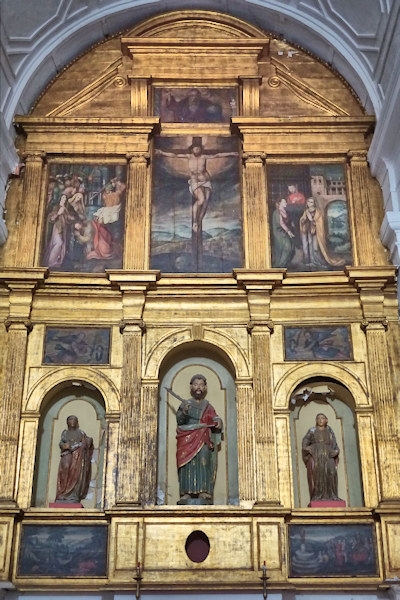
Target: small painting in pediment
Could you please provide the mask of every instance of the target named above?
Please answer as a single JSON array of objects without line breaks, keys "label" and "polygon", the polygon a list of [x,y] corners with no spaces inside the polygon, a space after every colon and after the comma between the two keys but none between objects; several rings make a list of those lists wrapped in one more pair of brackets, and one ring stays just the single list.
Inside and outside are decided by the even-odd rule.
[{"label": "small painting in pediment", "polygon": [[242,225],[239,162],[239,142],[235,136],[183,136],[159,137],[155,139],[153,178],[152,220],[151,229],[151,268],[170,273],[186,272],[225,273],[242,266]]},{"label": "small painting in pediment", "polygon": [[162,122],[181,123],[229,123],[231,117],[238,115],[238,107],[237,88],[232,87],[228,88],[210,88],[206,87],[178,88],[162,88],[154,87],[154,114],[160,117]]},{"label": "small painting in pediment", "polygon": [[268,198],[270,219],[272,266],[298,272],[343,270],[345,265],[352,265],[352,256],[348,215],[348,203],[344,170],[342,164],[327,164],[299,165],[282,164],[268,166]]},{"label": "small painting in pediment", "polygon": [[122,267],[122,244],[124,232],[124,216],[126,181],[126,165],[113,164],[54,163],[50,165],[48,183],[45,219],[45,227],[41,263],[52,271],[85,272],[99,273],[111,268],[118,269]]}]

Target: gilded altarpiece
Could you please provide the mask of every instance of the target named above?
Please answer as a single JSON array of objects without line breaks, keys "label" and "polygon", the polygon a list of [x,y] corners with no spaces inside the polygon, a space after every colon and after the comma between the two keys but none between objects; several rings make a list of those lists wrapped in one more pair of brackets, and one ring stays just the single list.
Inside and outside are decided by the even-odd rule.
[{"label": "gilded altarpiece", "polygon": [[[262,590],[263,564],[268,570],[268,590],[324,591],[343,584],[353,591],[378,590],[387,577],[394,577],[398,562],[400,475],[398,412],[399,391],[394,369],[400,348],[394,271],[379,240],[382,197],[367,164],[368,136],[374,121],[342,79],[303,49],[229,16],[200,10],[159,15],[88,50],[57,77],[41,95],[29,116],[17,115],[24,174],[11,182],[8,198],[9,239],[1,250],[0,337],[4,349],[0,425],[0,573],[2,581],[21,590],[134,589],[133,576],[140,568],[142,590]],[[35,466],[43,440],[42,419],[68,389],[84,430],[81,387],[90,391],[103,407],[101,426],[103,460],[96,485],[96,503],[86,508],[34,506],[38,481]],[[222,467],[217,472],[218,502],[207,506],[178,505],[174,465],[175,421],[164,386],[173,384],[179,364],[190,370],[206,365],[211,371],[209,395],[219,394],[227,428]],[[310,508],[304,498],[298,439],[293,440],[293,399],[310,385],[324,388],[308,414],[329,406],[329,389],[339,385],[346,410],[328,413],[337,425],[351,412],[359,458],[356,494],[348,492],[353,473],[343,462],[339,476],[346,491],[346,506]],[[108,361],[65,360],[44,362],[47,328],[57,331],[109,330]],[[58,531],[66,542],[101,538],[102,550],[94,566],[83,561],[63,572],[58,564],[47,572],[41,562],[39,582],[28,546],[38,538],[42,552]],[[333,550],[346,534],[372,548],[373,561],[364,561],[351,579],[345,567],[332,571],[318,562],[321,539]],[[291,347],[306,330],[332,353],[307,355]],[[210,545],[203,561],[194,562],[184,548],[195,532]],[[311,551],[317,563],[302,570],[302,559]],[[180,382],[179,394],[186,398],[185,381]]]}]

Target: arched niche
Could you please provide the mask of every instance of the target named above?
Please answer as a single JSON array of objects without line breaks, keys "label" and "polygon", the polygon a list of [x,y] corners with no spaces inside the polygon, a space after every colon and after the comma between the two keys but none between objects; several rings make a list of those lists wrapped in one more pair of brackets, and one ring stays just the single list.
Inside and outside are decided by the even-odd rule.
[{"label": "arched niche", "polygon": [[184,345],[179,349],[168,356],[164,362],[160,374],[158,445],[157,504],[176,505],[179,498],[179,487],[176,463],[176,411],[181,402],[166,391],[171,388],[181,398],[190,398],[189,382],[193,375],[201,373],[206,377],[208,390],[207,398],[223,421],[224,425],[223,438],[218,454],[218,466],[214,492],[214,504],[223,505],[237,505],[239,501],[237,447],[237,423],[235,384],[232,367],[224,353],[204,343]]},{"label": "arched niche", "polygon": [[354,400],[348,389],[340,383],[326,378],[314,378],[306,380],[295,388],[290,399],[290,422],[294,501],[296,507],[307,507],[310,501],[306,467],[302,458],[302,441],[308,430],[315,425],[316,415],[322,412],[327,416],[329,425],[334,431],[337,443],[340,449],[339,460],[337,467],[338,475],[338,496],[345,501],[347,507],[360,507],[364,505],[358,436],[354,409],[355,405]]},{"label": "arched niche", "polygon": [[60,457],[60,451],[59,444],[62,432],[66,427],[67,416],[74,415],[78,417],[79,426],[89,437],[93,438],[94,449],[92,463],[91,479],[87,496],[82,501],[83,508],[101,508],[103,504],[103,474],[105,439],[106,429],[104,401],[101,394],[94,386],[83,381],[67,381],[48,392],[42,403],[42,410],[39,422],[32,501],[32,505],[38,507],[44,507],[55,501],[57,482],[57,474]]}]

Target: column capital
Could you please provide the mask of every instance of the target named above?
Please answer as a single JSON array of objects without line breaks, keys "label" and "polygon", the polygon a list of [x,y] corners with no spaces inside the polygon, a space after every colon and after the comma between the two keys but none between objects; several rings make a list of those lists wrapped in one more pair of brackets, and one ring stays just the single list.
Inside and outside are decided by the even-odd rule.
[{"label": "column capital", "polygon": [[367,165],[367,151],[362,149],[358,150],[352,150],[347,153],[347,157],[348,163],[357,162],[365,162]]},{"label": "column capital", "polygon": [[139,330],[143,333],[147,332],[146,331],[146,326],[145,322],[141,319],[123,319],[120,321],[119,328],[121,333],[122,333],[126,330],[128,332],[135,332]]},{"label": "column capital", "polygon": [[26,329],[27,333],[31,332],[33,328],[33,325],[30,319],[19,318],[15,317],[16,318],[7,318],[4,323],[5,326],[7,331],[13,330],[18,329],[16,330]]},{"label": "column capital", "polygon": [[367,330],[371,331],[375,330],[376,331],[382,330],[387,331],[388,327],[388,320],[384,317],[379,318],[366,318],[361,321],[361,328],[365,333]]},{"label": "column capital", "polygon": [[45,151],[35,151],[37,152],[32,152],[24,153],[21,158],[22,158],[25,164],[29,162],[44,162],[46,159],[47,155]]},{"label": "column capital", "polygon": [[250,334],[254,331],[255,332],[268,331],[268,333],[273,333],[274,329],[274,323],[272,320],[266,319],[268,320],[250,320],[247,325],[247,330]]},{"label": "column capital", "polygon": [[126,154],[126,157],[128,164],[142,164],[147,166],[150,160],[150,153],[148,152],[132,152],[134,153],[130,153]]},{"label": "column capital", "polygon": [[259,164],[263,165],[267,157],[267,154],[263,152],[247,152],[242,154],[242,160],[244,164]]}]

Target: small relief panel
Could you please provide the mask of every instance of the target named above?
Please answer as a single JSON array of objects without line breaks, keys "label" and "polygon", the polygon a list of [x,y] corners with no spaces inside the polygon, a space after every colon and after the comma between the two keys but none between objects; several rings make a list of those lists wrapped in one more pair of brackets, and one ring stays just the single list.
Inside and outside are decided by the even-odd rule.
[{"label": "small relief panel", "polygon": [[98,273],[111,268],[118,269],[122,267],[122,259],[124,228],[124,216],[126,181],[126,166],[113,164],[58,164],[52,163],[49,169],[41,265],[47,267],[52,271],[85,272]]},{"label": "small relief panel", "polygon": [[153,93],[154,115],[159,116],[162,122],[185,123],[230,123],[230,118],[238,114],[238,109],[237,88],[233,87],[225,88],[191,87],[193,88],[160,88],[155,87]]},{"label": "small relief panel", "polygon": [[295,524],[289,525],[289,577],[375,577],[379,576],[375,527],[373,523],[367,524],[318,524],[314,525],[302,524]]},{"label": "small relief panel", "polygon": [[236,137],[203,135],[205,136],[176,136],[156,138],[154,152],[152,222],[151,229],[151,268],[172,273],[186,272],[225,273],[242,266],[242,224],[239,167],[239,143]]},{"label": "small relief panel", "polygon": [[344,266],[352,264],[352,256],[348,215],[348,203],[344,170],[341,164],[294,165],[283,164],[268,166],[268,198],[270,219],[272,266],[298,272],[307,271],[320,271],[343,270]]},{"label": "small relief panel", "polygon": [[316,327],[284,327],[285,360],[307,361],[314,360],[320,361],[323,360],[345,361],[352,360],[352,349],[349,328],[345,326],[328,326]]},{"label": "small relief panel", "polygon": [[107,544],[108,532],[107,525],[38,525],[22,524],[17,577],[41,577],[45,578],[50,577],[68,578],[83,577],[107,577]]},{"label": "small relief panel", "polygon": [[48,364],[109,364],[110,340],[110,330],[107,328],[74,328],[46,327],[43,363]]}]

